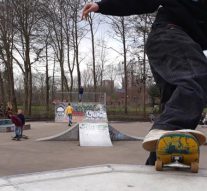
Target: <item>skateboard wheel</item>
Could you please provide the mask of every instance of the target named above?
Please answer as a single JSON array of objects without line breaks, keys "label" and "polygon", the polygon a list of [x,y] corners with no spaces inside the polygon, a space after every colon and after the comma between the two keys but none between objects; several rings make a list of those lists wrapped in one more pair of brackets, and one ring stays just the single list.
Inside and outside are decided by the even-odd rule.
[{"label": "skateboard wheel", "polygon": [[163,169],[163,164],[161,160],[157,159],[155,163],[155,169],[158,171],[162,171]]},{"label": "skateboard wheel", "polygon": [[191,172],[196,173],[198,173],[199,166],[198,162],[191,162]]}]

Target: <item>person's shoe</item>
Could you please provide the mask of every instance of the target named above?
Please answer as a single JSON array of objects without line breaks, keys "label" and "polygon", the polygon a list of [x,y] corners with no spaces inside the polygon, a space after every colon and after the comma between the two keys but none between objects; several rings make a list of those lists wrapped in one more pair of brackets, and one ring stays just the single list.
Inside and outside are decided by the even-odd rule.
[{"label": "person's shoe", "polygon": [[146,165],[154,166],[157,159],[156,154],[156,152],[150,152],[150,154],[145,164]]},{"label": "person's shoe", "polygon": [[157,142],[160,138],[160,137],[166,133],[171,132],[173,131],[160,130],[158,129],[153,129],[151,130],[150,130],[148,134],[145,137],[142,143],[143,148],[148,151],[152,152],[156,151],[156,146]]}]

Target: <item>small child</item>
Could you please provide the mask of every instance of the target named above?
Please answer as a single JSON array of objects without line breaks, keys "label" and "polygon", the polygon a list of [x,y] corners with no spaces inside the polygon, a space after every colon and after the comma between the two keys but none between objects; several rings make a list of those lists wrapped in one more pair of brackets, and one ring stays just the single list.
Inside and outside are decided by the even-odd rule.
[{"label": "small child", "polygon": [[22,123],[21,119],[16,116],[17,115],[11,115],[11,114],[8,116],[11,120],[13,124],[14,122],[15,126],[15,137],[14,135],[13,140],[15,140],[20,141],[21,135],[21,131]]}]

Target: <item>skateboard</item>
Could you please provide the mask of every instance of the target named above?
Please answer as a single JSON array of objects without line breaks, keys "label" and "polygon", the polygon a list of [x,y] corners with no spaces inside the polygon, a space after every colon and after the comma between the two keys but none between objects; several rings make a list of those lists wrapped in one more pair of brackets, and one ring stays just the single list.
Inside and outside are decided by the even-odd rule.
[{"label": "skateboard", "polygon": [[156,147],[156,151],[157,159],[155,163],[155,168],[158,172],[163,170],[163,168],[169,167],[177,169],[182,168],[186,168],[190,169],[192,173],[197,173],[199,168],[199,152],[200,154],[199,146],[200,146],[199,142],[195,136],[189,133],[185,132],[180,132],[177,131],[173,132],[167,133],[161,136],[157,143]]},{"label": "skateboard", "polygon": [[12,140],[17,140],[24,139],[28,139],[30,138],[26,135],[22,135],[22,137],[18,139],[16,137],[12,137]]}]

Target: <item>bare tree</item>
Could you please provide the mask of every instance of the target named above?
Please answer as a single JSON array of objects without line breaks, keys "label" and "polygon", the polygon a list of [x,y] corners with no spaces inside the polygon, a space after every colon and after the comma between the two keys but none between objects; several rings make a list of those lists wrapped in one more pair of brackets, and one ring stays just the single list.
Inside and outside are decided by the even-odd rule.
[{"label": "bare tree", "polygon": [[[13,56],[13,58],[19,66],[21,69],[24,76],[24,98],[25,96],[24,107],[25,113],[31,115],[32,95],[32,64],[37,61],[39,56],[42,49],[35,47],[35,42],[34,42],[37,38],[37,34],[39,30],[40,25],[39,27],[38,23],[41,19],[42,16],[39,13],[40,3],[39,5],[39,0],[11,0],[12,4],[13,10],[15,17],[14,23],[17,30],[18,34],[15,39],[15,43],[14,47],[15,51],[15,54],[18,54],[18,58],[17,56]],[[33,53],[37,55],[34,59],[31,59],[31,55],[33,49]],[[21,57],[22,61],[20,59]],[[23,60],[23,65],[22,63]]]},{"label": "bare tree", "polygon": [[[53,47],[54,51],[55,54],[60,66],[61,80],[61,92],[68,91],[69,91],[69,88],[67,79],[65,75],[65,67],[64,69],[65,63],[65,44],[64,25],[64,0],[58,1],[52,0],[48,0],[44,2],[45,13],[44,11],[45,17],[45,25],[47,26],[51,40],[51,46]],[[62,95],[62,100],[63,98],[63,93]]]},{"label": "bare tree", "polygon": [[146,42],[147,37],[150,31],[151,25],[153,23],[155,16],[154,18],[154,14],[148,15],[144,14],[146,15],[142,15],[130,17],[131,29],[131,34],[133,34],[133,40],[131,44],[131,48],[133,49],[131,53],[132,57],[138,59],[136,59],[139,66],[137,66],[139,75],[136,76],[140,76],[137,80],[138,84],[140,84],[142,85],[143,93],[143,109],[144,117],[146,117],[146,87],[147,77],[150,76],[149,71],[150,71],[147,58],[146,53],[144,46]]},{"label": "bare tree", "polygon": [[[65,35],[66,42],[66,46],[67,52],[66,50],[67,58],[67,65],[69,70],[70,82],[70,92],[72,92],[74,84],[74,79],[73,74],[75,67],[75,61],[76,55],[75,57],[74,39],[74,35],[71,34],[74,34],[74,21],[72,18],[73,12],[71,12],[71,6],[70,1],[66,0],[64,3],[63,10],[63,31]],[[70,100],[72,100],[72,94],[70,94]]]},{"label": "bare tree", "polygon": [[46,103],[46,107],[47,117],[49,114],[49,92],[50,88],[49,83],[49,58],[48,54],[49,44],[48,40],[49,38],[49,33],[48,33],[45,40],[45,54],[46,58],[45,69],[46,74],[45,78],[46,90],[46,100],[45,98]]},{"label": "bare tree", "polygon": [[1,98],[3,109],[5,110],[6,109],[6,105],[5,92],[5,87],[4,83],[3,74],[2,76],[3,73],[0,68],[0,92],[1,90],[0,94],[2,99]]},{"label": "bare tree", "polygon": [[86,69],[82,71],[81,75],[82,77],[82,81],[83,85],[85,88],[90,87],[92,86],[93,82],[93,76],[92,78],[93,74],[92,76],[93,73],[90,67],[91,66],[87,66],[87,68]]},{"label": "bare tree", "polygon": [[[16,98],[15,94],[14,85],[13,66],[13,58],[12,60],[13,52],[13,45],[14,31],[13,26],[14,16],[12,7],[10,1],[2,1],[1,4],[0,23],[0,57],[5,67],[7,86],[6,85],[8,100],[11,104],[12,103],[13,108],[16,112],[17,108]],[[6,101],[4,98],[4,102]]]},{"label": "bare tree", "polygon": [[[91,39],[92,55],[92,61],[93,75],[94,91],[95,93],[97,90],[97,82],[96,67],[96,62],[95,47],[95,34],[98,29],[98,27],[100,23],[100,20],[99,22],[98,20],[99,23],[97,23],[97,20],[96,23],[98,24],[95,26],[95,21],[96,17],[95,14],[91,13],[88,16],[87,20],[88,20],[90,32]],[[86,4],[86,0],[84,0],[85,2]]]},{"label": "bare tree", "polygon": [[96,74],[97,78],[97,83],[102,87],[103,83],[102,85],[103,81],[105,68],[105,64],[107,63],[107,50],[106,39],[105,41],[104,37],[101,37],[100,41],[99,39],[98,41],[98,45],[97,64]]},{"label": "bare tree", "polygon": [[81,85],[81,79],[80,62],[81,62],[79,56],[80,51],[79,48],[80,43],[83,38],[89,32],[86,30],[86,26],[81,21],[79,12],[82,10],[82,6],[84,2],[83,0],[70,0],[71,11],[72,21],[73,19],[72,41],[74,49],[76,65],[77,74],[78,90],[80,89]]},{"label": "bare tree", "polygon": [[126,40],[127,36],[128,26],[127,22],[125,22],[125,17],[110,17],[112,22],[111,24],[113,29],[114,29],[116,35],[119,39],[119,43],[120,41],[122,44],[122,51],[124,70],[124,85],[125,95],[124,99],[125,105],[124,109],[125,113],[128,113],[128,106],[127,102],[128,90],[128,85],[127,68],[127,44]]}]

